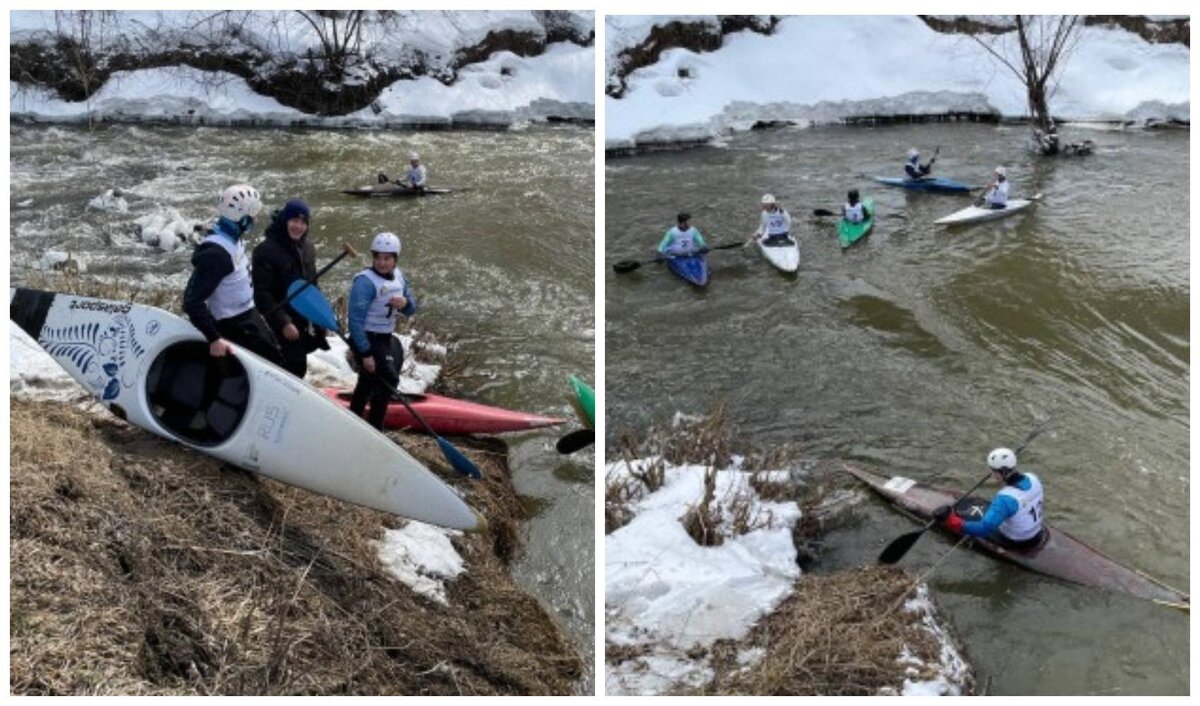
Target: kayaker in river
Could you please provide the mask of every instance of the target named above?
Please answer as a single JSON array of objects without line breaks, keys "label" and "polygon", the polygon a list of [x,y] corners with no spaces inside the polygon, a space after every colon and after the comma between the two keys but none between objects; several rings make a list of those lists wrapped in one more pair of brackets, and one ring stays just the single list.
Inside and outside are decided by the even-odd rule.
[{"label": "kayaker in river", "polygon": [[427,184],[427,168],[421,163],[419,154],[414,152],[410,154],[410,166],[407,175],[407,187],[424,192]]},{"label": "kayaker in river", "polygon": [[223,357],[231,351],[231,343],[240,345],[277,365],[282,363],[279,347],[262,317],[255,309],[249,264],[245,249],[244,235],[252,229],[255,216],[262,207],[258,191],[246,184],[239,184],[226,189],[221,193],[218,205],[218,218],[192,256],[193,270],[184,293],[183,309],[191,322],[204,336],[209,343],[209,352],[214,357]]},{"label": "kayaker in river", "polygon": [[856,189],[852,189],[848,192],[847,203],[843,205],[843,217],[847,222],[855,224],[861,223],[870,218],[871,214],[865,204],[861,203],[859,191]]},{"label": "kayaker in river", "polygon": [[1003,209],[1007,207],[1009,184],[1006,177],[1006,169],[1002,166],[998,166],[994,172],[994,179],[992,183],[980,198],[981,202],[978,206],[994,209]]},{"label": "kayaker in river", "polygon": [[776,198],[771,194],[765,194],[761,199],[761,211],[760,224],[754,236],[760,238],[764,244],[768,244],[788,240],[791,223],[790,214],[781,206],[777,202]]},{"label": "kayaker in river", "polygon": [[925,165],[920,165],[920,154],[917,148],[913,147],[908,151],[907,160],[904,166],[905,175],[910,179],[922,179],[928,177],[931,173],[932,167],[936,159],[936,155]]},{"label": "kayaker in river", "polygon": [[1015,452],[1007,448],[996,448],[988,454],[987,461],[995,479],[1004,486],[994,498],[980,520],[968,521],[959,516],[951,505],[942,506],[934,512],[933,517],[955,533],[988,539],[1004,546],[1020,550],[1035,548],[1041,543],[1043,530],[1043,488],[1039,478],[1033,474],[1018,472]]},{"label": "kayaker in river", "polygon": [[393,334],[399,314],[410,316],[416,312],[416,303],[411,293],[407,279],[397,266],[401,245],[399,238],[389,231],[375,235],[371,247],[372,265],[358,273],[353,279],[349,297],[347,320],[354,355],[367,374],[360,374],[352,396],[350,410],[361,417],[370,402],[370,410],[367,421],[376,428],[382,430],[391,394],[397,387],[404,354],[402,344]]},{"label": "kayaker in river", "polygon": [[657,249],[661,255],[670,256],[686,256],[707,253],[709,249],[698,229],[690,226],[690,214],[682,212],[677,215],[677,225],[667,230]]},{"label": "kayaker in river", "polygon": [[315,247],[307,239],[311,212],[304,200],[292,199],[273,215],[272,221],[265,230],[264,240],[255,247],[252,254],[252,275],[255,307],[264,315],[279,344],[284,368],[303,380],[307,370],[307,354],[319,348],[330,348],[325,339],[328,332],[312,324],[290,306],[280,306],[287,298],[289,285],[298,280],[306,280],[316,273]]}]

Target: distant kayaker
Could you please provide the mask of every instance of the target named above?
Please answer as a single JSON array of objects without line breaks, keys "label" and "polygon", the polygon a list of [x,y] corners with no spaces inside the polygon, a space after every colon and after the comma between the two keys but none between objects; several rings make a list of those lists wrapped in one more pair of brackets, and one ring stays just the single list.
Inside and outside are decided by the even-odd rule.
[{"label": "distant kayaker", "polygon": [[1018,471],[1015,452],[1007,448],[996,448],[988,454],[987,461],[995,479],[1004,486],[994,498],[981,519],[968,521],[958,515],[950,504],[935,510],[933,517],[955,533],[988,539],[1018,550],[1032,549],[1040,544],[1043,530],[1043,489],[1039,478],[1031,473]]},{"label": "distant kayaker", "polygon": [[856,224],[861,223],[871,218],[871,214],[864,203],[861,202],[858,189],[850,189],[847,198],[847,203],[843,205],[843,219],[850,223]]},{"label": "distant kayaker", "polygon": [[1003,209],[1007,207],[1009,184],[1006,177],[1006,169],[1002,166],[997,166],[994,172],[994,178],[992,183],[987,189],[981,197],[982,202],[981,206],[993,209]]},{"label": "distant kayaker", "polygon": [[183,309],[191,322],[204,336],[209,343],[209,353],[215,357],[223,357],[231,351],[231,343],[240,345],[277,365],[282,363],[279,347],[261,315],[255,310],[249,263],[245,250],[244,235],[252,229],[255,216],[262,207],[258,191],[246,184],[239,184],[226,189],[221,193],[218,205],[218,218],[192,256],[193,271],[185,288]]},{"label": "distant kayaker", "polygon": [[397,266],[402,243],[394,233],[382,232],[375,236],[371,245],[372,265],[358,273],[352,281],[347,314],[349,333],[355,356],[367,374],[360,374],[352,396],[350,410],[361,417],[370,402],[368,422],[376,428],[382,430],[391,394],[397,389],[404,353],[400,341],[393,335],[399,314],[410,316],[416,312],[416,302],[411,293],[407,279]]},{"label": "distant kayaker", "polygon": [[419,153],[410,153],[409,168],[407,175],[407,187],[424,192],[427,184],[427,169],[421,162]]},{"label": "distant kayaker", "polygon": [[790,214],[780,205],[772,194],[765,194],[761,199],[761,209],[760,224],[755,234],[757,238],[761,239],[765,245],[788,240],[791,223]]},{"label": "distant kayaker", "polygon": [[687,256],[705,253],[709,250],[700,232],[694,227],[690,226],[690,214],[682,212],[677,215],[677,225],[667,230],[657,249],[660,254],[668,256]]},{"label": "distant kayaker", "polygon": [[287,298],[289,285],[298,280],[306,280],[316,273],[315,247],[307,238],[311,212],[304,200],[292,199],[273,215],[272,221],[265,230],[264,240],[255,247],[252,254],[252,275],[255,307],[264,315],[279,344],[284,368],[303,380],[307,370],[307,354],[319,348],[329,349],[325,330],[312,324],[290,306],[280,306]]},{"label": "distant kayaker", "polygon": [[905,175],[910,179],[922,179],[929,176],[933,165],[936,160],[936,155],[925,165],[920,164],[920,154],[918,149],[914,147],[908,151],[907,160],[904,166]]}]

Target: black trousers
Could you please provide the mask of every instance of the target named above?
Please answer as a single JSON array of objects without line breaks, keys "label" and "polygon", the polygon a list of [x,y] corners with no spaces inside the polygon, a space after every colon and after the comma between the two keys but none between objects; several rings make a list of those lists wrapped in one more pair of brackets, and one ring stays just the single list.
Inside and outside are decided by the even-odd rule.
[{"label": "black trousers", "polygon": [[283,366],[283,357],[278,343],[261,315],[254,308],[230,318],[217,320],[216,326],[222,337],[231,342],[247,349],[278,366]]},{"label": "black trousers", "polygon": [[[373,427],[383,430],[388,404],[399,382],[399,376],[403,361],[403,345],[390,333],[378,333],[366,332],[376,368],[374,376],[364,369],[360,371],[351,401],[350,410],[361,417],[370,402],[370,411],[366,418]],[[363,356],[356,354],[360,364]]]}]

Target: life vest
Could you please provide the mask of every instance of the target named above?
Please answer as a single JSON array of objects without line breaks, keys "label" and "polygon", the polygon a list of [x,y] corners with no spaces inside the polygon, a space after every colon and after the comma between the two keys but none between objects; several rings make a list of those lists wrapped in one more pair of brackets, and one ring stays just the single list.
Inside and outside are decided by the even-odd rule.
[{"label": "life vest", "polygon": [[381,276],[371,268],[366,268],[355,277],[366,277],[371,283],[375,291],[375,296],[369,305],[364,326],[365,331],[376,333],[392,333],[395,329],[399,311],[390,305],[391,297],[402,294],[405,288],[406,281],[399,269],[393,270],[393,279],[387,279]]},{"label": "life vest", "polygon": [[224,277],[207,300],[207,304],[214,319],[219,320],[228,319],[241,314],[253,308],[253,291],[248,260],[245,250],[245,242],[242,237],[233,242],[227,235],[210,232],[201,243],[215,243],[228,253],[233,263],[234,271]]},{"label": "life vest", "polygon": [[423,186],[426,178],[426,169],[424,165],[419,165],[415,167],[411,167],[408,173],[408,181],[413,186]]},{"label": "life vest", "polygon": [[1018,502],[1019,510],[999,526],[1000,533],[1008,539],[1019,542],[1031,540],[1041,534],[1043,523],[1043,488],[1039,478],[1029,472],[1022,475],[1030,481],[1030,488],[1026,490],[1008,484],[997,494],[1007,496]]},{"label": "life vest", "polygon": [[1006,180],[997,184],[995,188],[991,190],[988,199],[988,204],[995,206],[1006,206],[1008,198],[1009,182]]},{"label": "life vest", "polygon": [[789,218],[787,212],[783,209],[778,207],[774,210],[763,211],[763,218],[766,228],[766,236],[769,237],[787,235],[789,230]]},{"label": "life vest", "polygon": [[699,249],[695,239],[698,233],[694,226],[685,231],[680,231],[677,226],[673,226],[667,233],[672,238],[665,252],[672,254],[684,254],[691,253]]}]

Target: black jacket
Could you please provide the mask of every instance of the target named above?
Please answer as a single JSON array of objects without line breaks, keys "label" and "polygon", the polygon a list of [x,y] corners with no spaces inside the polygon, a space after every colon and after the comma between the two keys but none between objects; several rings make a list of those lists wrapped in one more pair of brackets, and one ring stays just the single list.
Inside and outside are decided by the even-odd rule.
[{"label": "black jacket", "polygon": [[296,279],[305,280],[316,273],[315,250],[307,238],[307,234],[298,241],[293,241],[288,234],[286,222],[281,222],[281,212],[277,211],[265,232],[263,241],[254,248],[251,261],[255,308],[265,317],[270,328],[278,335],[288,323],[292,323],[303,333],[309,333],[309,322],[289,306],[276,309],[280,303],[287,299],[287,289]]}]

